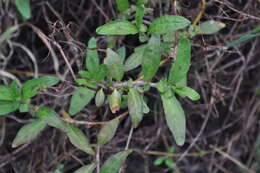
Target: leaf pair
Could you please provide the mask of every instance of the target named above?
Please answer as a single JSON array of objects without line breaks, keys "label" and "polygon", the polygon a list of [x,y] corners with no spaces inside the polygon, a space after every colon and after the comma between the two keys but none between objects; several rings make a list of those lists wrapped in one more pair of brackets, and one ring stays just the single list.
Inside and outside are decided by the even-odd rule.
[{"label": "leaf pair", "polygon": [[20,13],[23,19],[26,20],[30,18],[31,18],[31,14],[30,1],[28,0],[15,0],[15,3],[16,7]]},{"label": "leaf pair", "polygon": [[0,86],[0,115],[4,115],[14,111],[19,108],[21,113],[22,112],[27,112],[28,110],[28,106],[30,98],[34,96],[43,88],[47,86],[52,86],[58,83],[59,79],[55,77],[50,77],[46,76],[48,77],[43,77],[29,80],[25,82],[22,88],[23,89],[20,89],[15,81],[12,83],[10,87],[6,86]]},{"label": "leaf pair", "polygon": [[[132,151],[130,150],[125,150],[127,151],[122,151],[109,157],[102,166],[100,170],[100,173],[118,173],[120,169],[123,165],[125,161],[129,154],[131,154]],[[93,163],[82,167],[74,172],[75,173],[92,173],[96,166],[96,165],[97,164]]]},{"label": "leaf pair", "polygon": [[39,118],[39,119],[25,125],[19,130],[12,144],[12,147],[16,147],[20,145],[30,141],[36,137],[47,125],[50,126],[57,128],[66,133],[69,138],[70,142],[76,147],[89,154],[94,154],[94,152],[89,143],[89,141],[82,131],[77,127],[75,125],[69,124],[60,119],[55,111],[46,107],[40,107],[36,113]]},{"label": "leaf pair", "polygon": [[90,81],[99,82],[105,78],[107,70],[105,65],[100,65],[98,52],[97,51],[97,42],[96,38],[92,37],[88,42],[88,49],[87,51],[85,60],[86,66],[87,71],[80,71],[80,75]]},{"label": "leaf pair", "polygon": [[64,121],[59,118],[56,112],[46,107],[41,107],[37,112],[37,114],[41,119],[42,120],[50,126],[57,128],[66,133],[66,134],[69,138],[70,142],[76,147],[85,152],[92,155],[94,154],[94,152],[89,143],[89,141],[88,139],[82,131],[76,126],[72,124],[65,123]]},{"label": "leaf pair", "polygon": [[0,85],[0,115],[5,115],[16,110],[19,106],[20,105],[20,101],[21,97],[20,90],[18,87],[16,82],[14,80],[10,87],[8,86]]},{"label": "leaf pair", "polygon": [[[113,21],[105,24],[97,28],[96,31],[98,34],[105,35],[125,35],[134,34],[138,33],[142,25],[142,20],[144,13],[144,8],[142,5],[138,5],[140,6],[137,6],[136,19],[136,25],[131,23],[131,22],[123,20]],[[148,34],[165,34],[170,32],[174,32],[180,29],[182,29],[190,25],[190,21],[182,16],[178,16],[166,15],[153,20],[151,24],[148,29]]]}]

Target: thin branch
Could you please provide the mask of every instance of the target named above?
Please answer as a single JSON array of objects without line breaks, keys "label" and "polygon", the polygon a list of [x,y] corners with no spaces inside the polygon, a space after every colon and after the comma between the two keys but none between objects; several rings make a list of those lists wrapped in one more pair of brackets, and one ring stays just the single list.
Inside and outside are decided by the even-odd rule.
[{"label": "thin branch", "polygon": [[127,111],[123,113],[111,120],[107,121],[98,122],[84,121],[76,120],[72,119],[68,113],[64,110],[61,110],[60,113],[61,113],[63,117],[62,119],[67,122],[70,123],[80,125],[88,125],[92,126],[99,125],[104,125],[111,121],[116,119],[120,119],[126,116],[126,114],[127,116],[129,112]]},{"label": "thin branch", "polygon": [[201,9],[197,16],[196,17],[192,24],[194,27],[198,22],[199,24],[199,22],[203,16],[205,12],[206,6],[206,0],[201,0]]}]

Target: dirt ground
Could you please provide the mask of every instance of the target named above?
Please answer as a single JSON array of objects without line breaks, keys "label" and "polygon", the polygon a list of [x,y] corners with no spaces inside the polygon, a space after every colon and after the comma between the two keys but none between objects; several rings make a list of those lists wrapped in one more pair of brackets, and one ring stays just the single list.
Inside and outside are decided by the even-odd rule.
[{"label": "dirt ground", "polygon": [[[158,157],[165,154],[169,146],[174,146],[175,150],[172,157],[176,165],[175,172],[188,173],[260,173],[260,95],[256,94],[260,86],[260,40],[258,36],[228,49],[223,49],[227,44],[248,33],[260,24],[260,2],[256,0],[207,0],[206,9],[201,21],[212,19],[224,22],[227,26],[216,34],[207,36],[197,36],[192,39],[192,66],[189,72],[188,85],[193,88],[201,94],[201,99],[195,102],[182,98],[180,100],[186,113],[187,121],[186,144],[182,147],[177,147],[169,130],[166,126],[161,102],[157,91],[151,90],[145,95],[149,98],[148,106],[153,110],[146,115],[139,128],[134,130],[130,145],[136,151],[128,157],[123,170],[126,173],[163,173],[174,172],[165,165],[156,166],[152,163]],[[31,0],[32,18],[17,32],[7,41],[0,45],[0,71],[5,71],[13,75],[22,82],[35,76],[37,69],[40,76],[58,72],[68,81],[74,81],[61,53],[64,52],[75,72],[82,70],[85,54],[86,44],[90,37],[98,37],[100,49],[106,48],[106,43],[103,36],[99,36],[94,32],[97,27],[116,18],[117,14],[113,0]],[[54,128],[46,128],[34,141],[16,148],[11,148],[11,143],[20,127],[34,119],[29,115],[14,112],[7,116],[0,116],[0,173],[52,173],[59,170],[64,173],[70,173],[93,160],[93,157],[88,155],[72,146],[64,134]],[[55,91],[46,91],[33,99],[33,103],[37,105],[45,105],[57,110],[68,108],[72,88],[62,82]],[[128,138],[131,125],[128,117],[121,123],[114,139],[101,150],[101,160],[103,161],[110,155],[123,149]],[[0,8],[0,33],[10,26],[18,23],[22,23],[15,8],[11,3],[7,7],[2,0]],[[113,116],[108,110],[107,106],[96,108],[93,101],[83,113],[74,118],[80,120],[90,120],[101,121]],[[171,5],[170,0],[151,0],[149,4],[155,11],[144,18],[148,21],[163,14],[176,14],[176,10]],[[201,9],[200,0],[180,0],[181,11],[177,13],[193,21]],[[140,44],[137,36],[128,36],[117,43],[126,46],[128,55],[132,52],[134,47]],[[89,135],[91,141],[95,141],[95,137],[98,132],[98,127],[89,128],[81,125],[80,128]],[[11,82],[8,78],[0,76],[0,84],[6,84]],[[159,72],[163,75],[165,69],[169,69],[170,63],[166,63]],[[52,61],[55,54],[57,61],[57,65]],[[43,40],[48,40],[50,48]],[[129,76],[137,72],[128,72]]]}]

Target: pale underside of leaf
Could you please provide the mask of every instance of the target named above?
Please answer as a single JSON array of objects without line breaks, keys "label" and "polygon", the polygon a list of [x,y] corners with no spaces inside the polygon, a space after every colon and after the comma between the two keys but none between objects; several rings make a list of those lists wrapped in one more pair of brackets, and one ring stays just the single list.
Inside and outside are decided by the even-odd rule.
[{"label": "pale underside of leaf", "polygon": [[174,95],[171,90],[169,90],[165,93],[161,93],[161,96],[163,104],[164,112],[166,117],[166,121],[169,128],[172,133],[177,144],[177,145],[181,146],[184,144],[185,140],[186,121],[185,115],[183,110],[179,102]]},{"label": "pale underside of leaf", "polygon": [[118,81],[119,81],[123,78],[124,72],[123,59],[115,52],[109,48],[107,50],[107,56],[104,61],[104,64],[107,66],[109,73],[110,76]]},{"label": "pale underside of leaf", "polygon": [[76,173],[92,173],[94,170],[96,166],[96,165],[97,164],[93,163],[82,167],[75,171],[73,172]]},{"label": "pale underside of leaf", "polygon": [[116,131],[119,124],[119,119],[115,119],[113,120],[112,120],[103,126],[100,131],[97,138],[98,138],[98,145],[103,145],[110,141],[114,136]]},{"label": "pale underside of leaf", "polygon": [[68,124],[68,129],[67,136],[68,136],[70,141],[74,146],[87,153],[93,155],[94,153],[94,152],[89,143],[89,141],[83,132],[77,127],[71,124]]},{"label": "pale underside of leaf", "polygon": [[33,139],[45,128],[47,124],[42,120],[37,120],[33,122],[25,125],[19,130],[13,142],[12,143],[12,147],[16,147],[22,144],[29,142]]},{"label": "pale underside of leaf", "polygon": [[131,117],[131,118],[134,128],[138,127],[138,126],[141,121],[143,117],[143,102],[142,97],[135,88],[130,88],[129,92],[128,93],[128,105],[129,113]]},{"label": "pale underside of leaf", "polygon": [[118,173],[119,170],[123,165],[127,157],[132,151],[130,150],[125,150],[127,151],[123,151],[118,153],[114,155],[109,157],[105,162],[101,168],[100,173]]},{"label": "pale underside of leaf", "polygon": [[80,87],[75,90],[71,99],[71,101],[69,109],[69,113],[72,115],[74,115],[81,111],[91,100],[94,96],[95,95],[95,91],[91,90],[87,88],[84,88]]}]

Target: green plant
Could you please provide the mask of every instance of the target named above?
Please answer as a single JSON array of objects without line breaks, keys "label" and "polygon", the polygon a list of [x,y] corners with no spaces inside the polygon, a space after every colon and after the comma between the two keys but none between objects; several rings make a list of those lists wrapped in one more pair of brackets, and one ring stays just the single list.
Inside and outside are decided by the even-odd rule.
[{"label": "green plant", "polygon": [[[159,158],[158,156],[154,162],[154,165],[157,166],[165,164],[168,168],[173,169],[177,166],[176,165],[171,157],[164,156],[160,156]],[[169,147],[167,150],[168,153],[174,153],[174,147]]]},{"label": "green plant", "polygon": [[[153,20],[149,26],[143,23],[144,17],[149,10],[145,5],[146,0],[138,0],[135,6],[130,6],[128,0],[117,0],[117,5],[118,11],[121,12],[118,19],[107,23],[101,26],[96,29],[97,34],[106,35],[109,43],[106,52],[106,56],[102,64],[97,50],[98,46],[97,39],[93,37],[89,40],[88,45],[85,68],[78,73],[80,77],[75,79],[75,89],[71,98],[68,113],[63,112],[63,119],[53,110],[43,106],[39,107],[31,104],[31,98],[37,95],[41,90],[58,84],[59,79],[55,77],[43,77],[26,81],[20,88],[15,81],[9,86],[0,86],[0,115],[5,115],[17,110],[30,113],[36,120],[23,126],[19,131],[13,142],[12,146],[16,147],[32,140],[42,131],[48,126],[54,127],[60,130],[66,134],[73,145],[88,154],[93,155],[98,153],[99,149],[113,138],[120,123],[120,119],[124,117],[129,112],[131,119],[133,128],[137,128],[142,120],[144,114],[149,112],[149,109],[144,98],[144,94],[152,88],[156,88],[160,94],[167,124],[178,146],[182,146],[185,142],[186,118],[182,107],[176,96],[187,97],[193,100],[197,100],[201,97],[196,91],[187,86],[187,76],[191,63],[191,38],[196,35],[201,34],[212,34],[224,27],[223,23],[212,21],[207,21],[199,25],[192,26],[190,21],[184,17],[180,16],[167,15],[159,17]],[[92,122],[91,125],[101,124],[103,125],[97,137],[96,151],[94,150],[85,133],[78,128],[71,117],[83,110],[94,97],[96,106],[100,107],[107,101],[112,113],[116,113],[123,107],[127,106],[129,111],[109,121],[99,123]],[[100,173],[115,173],[119,171],[128,155],[133,151],[127,149],[118,153],[108,158],[100,169]],[[126,47],[117,47],[112,40],[116,40],[123,36],[139,34],[139,39],[142,44],[134,49],[134,53],[126,58]],[[30,2],[17,0],[16,4],[24,19],[28,19],[30,15],[28,3],[21,5],[21,2]],[[171,57],[176,57],[172,62],[168,73],[154,80],[160,67],[174,58]],[[85,166],[75,172],[91,172],[96,168],[96,163]],[[128,71],[141,67],[138,74],[131,78],[125,75]],[[135,20],[130,22],[129,18],[129,7],[135,11]],[[170,158],[162,158],[163,162],[172,168],[174,164]],[[178,49],[176,55],[172,50],[172,48]],[[6,34],[12,34],[13,29]],[[3,36],[3,41],[7,36]]]}]

